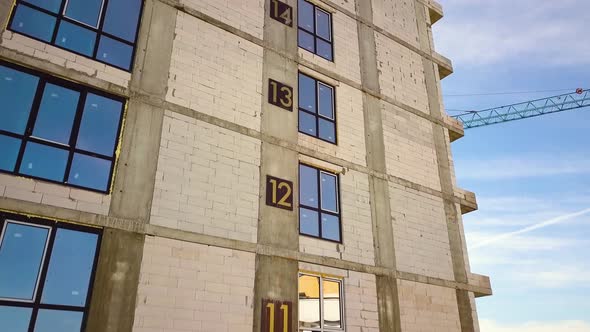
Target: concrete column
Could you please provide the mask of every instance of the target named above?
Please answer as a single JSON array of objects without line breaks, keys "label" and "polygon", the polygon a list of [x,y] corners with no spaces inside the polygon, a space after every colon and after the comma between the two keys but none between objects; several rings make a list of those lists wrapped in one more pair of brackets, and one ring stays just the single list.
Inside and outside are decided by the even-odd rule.
[{"label": "concrete column", "polygon": [[132,92],[132,96],[129,100],[124,124],[121,148],[115,175],[110,212],[111,217],[131,219],[147,223],[149,219],[155,183],[155,179],[161,136],[164,113],[164,109],[148,105],[138,99],[134,98],[135,92],[141,92],[165,100],[176,22],[177,10],[159,1],[149,0],[145,2],[135,64],[130,85]]},{"label": "concrete column", "polygon": [[[369,175],[369,182],[373,236],[375,251],[375,265],[395,270],[396,262],[388,180]],[[369,169],[382,173],[387,173],[381,109],[381,100],[363,91],[363,105],[366,145],[367,165]],[[397,332],[401,331],[399,300],[397,280],[393,277],[387,276],[376,276],[376,281],[378,301],[379,327],[381,332]],[[357,26],[360,51],[360,62],[362,86],[372,91],[380,91],[379,77],[374,30],[357,20]],[[367,22],[373,22],[372,0],[356,1],[356,9],[357,15]]]},{"label": "concrete column", "polygon": [[[299,243],[298,218],[298,154],[294,151],[275,145],[263,142],[261,149],[260,184],[260,201],[258,231],[258,244],[281,249],[298,250]],[[263,52],[263,85],[261,123],[261,135],[269,135],[296,144],[298,139],[297,92],[298,68],[295,62],[265,48]],[[253,331],[260,332],[261,326],[262,300],[267,299],[281,301],[288,301],[292,302],[291,327],[292,331],[298,331],[297,311],[298,291],[298,262],[293,260],[257,254],[256,266]],[[297,0],[284,1],[293,8],[293,26],[290,27],[270,18],[271,1],[265,1],[264,42],[271,48],[296,56],[298,51],[297,40]],[[293,211],[280,209],[266,205],[266,175],[269,175],[293,182]],[[268,103],[268,82],[269,78],[287,85],[293,88],[293,113]]]},{"label": "concrete column", "polygon": [[[454,191],[449,154],[450,148],[450,142],[445,134],[445,128],[433,122],[433,130],[440,182],[443,195],[444,209],[446,217],[454,276],[455,281],[462,283],[468,283],[468,273],[465,261],[465,255],[459,220],[459,211],[454,201],[449,198],[454,196]],[[425,81],[428,94],[430,114],[437,119],[442,120],[444,115],[440,100],[440,93],[438,83],[438,65],[425,57],[422,58],[425,74]],[[472,304],[468,292],[464,290],[456,290],[457,301],[462,332],[472,332],[476,330],[474,321]],[[420,37],[421,48],[430,54],[433,50],[428,33],[429,18],[426,6],[416,0],[415,4],[418,29]]]},{"label": "concrete column", "polygon": [[0,0],[0,39],[1,41],[1,36],[6,29],[8,24],[8,20],[10,16],[12,7],[14,2],[13,0]]},{"label": "concrete column", "polygon": [[122,332],[131,331],[133,326],[136,300],[144,241],[145,237],[140,234],[112,229],[104,229],[99,257],[98,267],[96,272],[86,332]]},{"label": "concrete column", "polygon": [[[127,105],[121,146],[114,181],[109,217],[126,219],[145,223],[149,222],[164,114],[164,109],[146,104],[136,97],[138,91],[165,99],[177,13],[176,9],[154,0],[147,0],[144,5],[140,34],[137,44],[137,53],[130,86],[132,93]],[[131,331],[133,326],[138,284],[145,239],[144,235],[106,228],[104,231],[87,330],[91,332],[124,332]]]}]

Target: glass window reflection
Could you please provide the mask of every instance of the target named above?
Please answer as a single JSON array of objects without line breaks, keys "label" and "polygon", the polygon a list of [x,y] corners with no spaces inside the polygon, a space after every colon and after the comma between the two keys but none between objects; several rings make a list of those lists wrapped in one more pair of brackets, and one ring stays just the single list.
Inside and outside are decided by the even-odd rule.
[{"label": "glass window reflection", "polygon": [[97,56],[99,59],[114,66],[121,68],[129,68],[131,64],[133,48],[130,46],[105,36],[102,36],[100,40]]},{"label": "glass window reflection", "polygon": [[36,289],[42,262],[46,248],[49,232],[47,228],[31,226],[12,222],[6,222],[1,236],[0,249],[0,298],[17,299],[29,301],[33,300]]},{"label": "glass window reflection", "polygon": [[311,167],[304,165],[300,165],[300,204],[305,206],[319,208],[318,200],[318,184],[317,177],[318,171]]},{"label": "glass window reflection", "polygon": [[14,170],[15,166],[17,160],[21,145],[21,140],[11,137],[0,135],[0,156],[2,156],[0,159],[0,170],[12,172]]},{"label": "glass window reflection", "polygon": [[0,306],[0,320],[2,327],[4,331],[13,332],[28,332],[29,324],[32,312],[31,308],[14,307],[4,306]]},{"label": "glass window reflection", "polygon": [[121,128],[124,100],[106,95],[84,87],[26,69],[0,62],[0,98],[4,99],[4,105],[0,113],[0,157],[0,170],[22,176],[28,176],[61,183],[70,184],[102,192],[108,192],[113,163],[116,157],[115,151]]},{"label": "glass window reflection", "polygon": [[114,154],[115,144],[119,127],[122,109],[122,103],[118,101],[89,93],[86,98],[83,116],[81,122],[77,143],[77,148],[111,157]]},{"label": "glass window reflection", "polygon": [[75,154],[73,159],[68,181],[71,184],[103,191],[106,191],[109,181],[111,169],[111,161],[79,154]]},{"label": "glass window reflection", "polygon": [[341,292],[340,288],[341,282],[334,281],[323,279],[323,298],[324,314],[323,319],[324,327],[335,328],[342,328],[341,315],[341,303],[340,296]]},{"label": "glass window reflection", "polygon": [[307,328],[317,328],[321,327],[320,322],[320,282],[319,277],[304,275],[299,276],[299,321],[300,327]]},{"label": "glass window reflection", "polygon": [[137,31],[137,24],[130,24],[139,20],[139,16],[141,9],[141,0],[109,0],[104,23],[103,30],[106,32],[131,42],[135,42],[135,39]]},{"label": "glass window reflection", "polygon": [[321,172],[320,180],[321,188],[321,196],[322,200],[321,205],[323,210],[338,212],[338,204],[337,197],[338,193],[337,184],[337,178],[335,175],[329,174],[325,172]]},{"label": "glass window reflection", "polygon": [[91,274],[93,267],[98,236],[95,234],[80,232],[64,229],[58,229],[56,234],[42,298],[42,303],[77,306],[83,306],[85,305]]},{"label": "glass window reflection", "polygon": [[26,6],[19,6],[16,10],[11,27],[13,30],[24,34],[47,42],[51,41],[53,35],[53,31],[57,20],[51,16]]},{"label": "glass window reflection", "polygon": [[298,46],[310,52],[318,55],[329,61],[333,61],[332,28],[332,15],[319,7],[308,1],[302,0],[298,0]]},{"label": "glass window reflection", "polygon": [[319,215],[317,211],[315,211],[303,208],[300,208],[300,233],[303,234],[312,236],[319,237],[320,233],[319,232]]},{"label": "glass window reflection", "polygon": [[54,13],[58,13],[59,10],[62,2],[62,0],[26,0],[26,2],[50,11]]},{"label": "glass window reflection", "polygon": [[18,134],[24,134],[39,81],[38,77],[9,68],[4,66],[0,66],[0,98],[2,101],[2,108],[0,126],[0,130],[3,130]]},{"label": "glass window reflection", "polygon": [[67,5],[65,12],[65,16],[77,21],[88,25],[92,27],[97,27],[101,11],[102,5],[103,0],[68,0]]},{"label": "glass window reflection", "polygon": [[80,93],[69,89],[51,84],[47,84],[44,91],[41,103],[34,127],[33,136],[55,142],[65,144],[69,144],[72,128],[78,104]]},{"label": "glass window reflection", "polygon": [[67,49],[87,56],[91,56],[93,55],[96,36],[96,33],[90,30],[65,21],[61,21],[57,36],[55,41],[57,45]]},{"label": "glass window reflection", "polygon": [[68,157],[68,151],[30,142],[28,142],[26,146],[19,172],[23,174],[59,182],[63,181],[65,171]]},{"label": "glass window reflection", "polygon": [[38,314],[34,330],[34,332],[80,332],[82,322],[83,312],[50,310],[41,309]]},{"label": "glass window reflection", "polygon": [[309,76],[299,73],[299,132],[318,138],[329,143],[336,144],[336,132],[334,102],[334,88]]}]

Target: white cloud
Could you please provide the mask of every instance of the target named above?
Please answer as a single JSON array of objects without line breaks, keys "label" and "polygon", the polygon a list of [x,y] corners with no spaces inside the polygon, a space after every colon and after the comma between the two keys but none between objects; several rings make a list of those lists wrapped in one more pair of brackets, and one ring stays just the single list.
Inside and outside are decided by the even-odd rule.
[{"label": "white cloud", "polygon": [[[575,265],[543,264],[544,270],[541,267],[525,271],[515,271],[510,273],[510,276],[516,281],[524,282],[528,287],[547,288],[555,289],[556,288],[570,287],[573,285],[579,285],[578,289],[589,286],[590,280],[590,271],[586,267],[574,266]],[[551,270],[546,269],[551,266]]]},{"label": "white cloud", "polygon": [[492,234],[475,232],[471,232],[467,234],[469,244],[474,244],[469,246],[469,249],[475,252],[479,248],[486,246],[491,247],[497,250],[514,251],[524,251],[528,252],[535,251],[540,251],[555,250],[583,245],[587,245],[589,241],[573,238],[536,236],[520,236],[516,235],[511,237],[503,237],[501,240],[493,241],[495,239],[505,235],[506,234]]},{"label": "white cloud", "polygon": [[590,332],[590,322],[580,321],[565,321],[543,322],[529,322],[517,324],[512,324],[508,325],[504,324],[500,324],[492,320],[484,319],[480,319],[480,332]]},{"label": "white cloud", "polygon": [[435,34],[437,49],[460,65],[489,65],[515,59],[524,64],[531,63],[549,65],[573,65],[590,64],[590,44],[588,34],[583,33],[587,28],[586,24],[590,17],[590,2],[585,0],[521,0],[517,1],[509,0],[486,1],[482,0],[442,0],[441,2],[448,15],[439,23],[435,24]]},{"label": "white cloud", "polygon": [[539,156],[525,156],[521,157],[501,157],[494,159],[481,159],[463,160],[455,162],[456,173],[461,180],[501,180],[517,178],[524,178],[554,176],[559,175],[573,175],[586,174],[590,173],[590,159],[578,156],[559,156],[559,158],[551,158]]},{"label": "white cloud", "polygon": [[478,241],[473,244],[470,248],[474,249],[490,245],[497,242],[505,242],[507,240],[526,233],[561,223],[583,216],[590,214],[590,208],[585,209],[571,213],[565,214],[537,223],[516,231],[495,235],[489,238]]}]

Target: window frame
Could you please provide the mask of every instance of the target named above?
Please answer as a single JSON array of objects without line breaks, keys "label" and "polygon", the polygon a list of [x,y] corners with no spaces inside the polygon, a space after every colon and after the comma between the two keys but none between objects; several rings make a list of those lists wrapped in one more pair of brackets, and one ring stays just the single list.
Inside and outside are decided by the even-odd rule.
[{"label": "window frame", "polygon": [[[116,152],[122,140],[122,132],[127,104],[127,99],[113,95],[82,85],[62,79],[24,67],[0,60],[0,65],[39,78],[25,129],[23,134],[18,134],[0,129],[0,135],[21,140],[19,150],[13,171],[0,169],[0,173],[14,175],[85,190],[109,195],[114,179],[114,173],[118,158]],[[112,157],[94,152],[76,148],[80,128],[84,113],[85,102],[88,94],[92,94],[120,102],[121,108]],[[69,144],[65,144],[35,137],[33,133],[46,85],[51,84],[78,92],[80,94],[70,134]],[[28,143],[34,143],[67,152],[68,156],[64,173],[63,182],[19,172]],[[111,165],[107,184],[105,190],[101,190],[74,184],[68,182],[75,154],[110,161]]]},{"label": "window frame", "polygon": [[[334,48],[334,34],[333,13],[323,8],[312,2],[305,0],[299,0],[305,2],[313,7],[313,32],[299,26],[299,5],[297,12],[297,18],[298,20],[297,25],[298,31],[297,38],[298,47],[306,51],[316,55],[327,61],[335,63],[336,58]],[[329,19],[330,29],[330,41],[321,36],[317,32],[317,12],[318,10],[328,15]],[[314,51],[312,52],[300,46],[299,31],[301,30],[313,36],[314,42]],[[317,53],[318,38],[319,39],[329,44],[331,49],[332,59],[328,59],[321,55]]]},{"label": "window frame", "polygon": [[[330,276],[319,273],[310,272],[306,272],[300,271],[298,274],[298,294],[300,294],[299,283],[299,278],[303,276],[307,276],[319,278],[319,287],[320,296],[319,300],[320,304],[320,328],[308,328],[300,326],[300,317],[298,316],[298,331],[306,330],[304,331],[323,332],[341,332],[346,330],[345,315],[345,303],[344,280],[343,278],[335,277]],[[324,327],[324,296],[323,292],[324,286],[324,280],[339,283],[340,306],[340,310],[341,328]],[[298,296],[298,306],[300,300]]]},{"label": "window frame", "polygon": [[[310,164],[302,162],[299,162],[298,172],[299,188],[299,195],[298,199],[299,203],[298,215],[299,227],[299,235],[336,243],[343,244],[343,238],[342,215],[340,193],[340,176],[337,174]],[[317,170],[317,187],[318,207],[313,207],[302,204],[301,195],[303,182],[301,180],[301,166],[305,166]],[[321,173],[336,177],[335,185],[336,183],[336,206],[338,210],[337,212],[322,209],[322,196],[321,177]],[[300,215],[301,208],[313,211],[318,213],[318,236],[307,234],[301,232],[301,213]],[[326,214],[338,217],[339,225],[339,241],[323,237],[322,236],[322,214]]]},{"label": "window frame", "polygon": [[[336,87],[329,84],[306,73],[299,71],[298,74],[298,99],[297,103],[298,113],[298,132],[306,135],[334,145],[338,145],[337,111],[336,94]],[[316,113],[311,112],[301,107],[299,100],[299,94],[301,93],[300,78],[301,74],[315,82],[315,95]],[[320,113],[320,85],[330,88],[332,92],[332,108],[333,120],[325,116]],[[300,130],[300,121],[299,112],[301,111],[315,117],[316,135],[313,135]],[[324,139],[320,137],[320,118],[332,123],[334,126],[334,142]]]},{"label": "window frame", "polygon": [[[0,248],[5,234],[5,230],[8,223],[20,224],[35,227],[48,228],[49,232],[45,250],[42,260],[33,299],[32,301],[26,301],[15,299],[0,298],[0,306],[15,308],[27,308],[31,309],[31,314],[29,322],[28,332],[34,332],[35,324],[40,310],[55,310],[82,313],[81,327],[81,331],[85,330],[89,314],[92,296],[102,241],[103,230],[98,228],[87,227],[75,224],[66,223],[34,217],[28,217],[21,215],[10,213],[0,212]],[[55,241],[56,234],[59,229],[63,229],[85,233],[96,234],[97,238],[95,253],[93,260],[93,264],[89,280],[86,299],[84,307],[68,305],[45,304],[41,302],[44,287],[47,281],[46,279],[51,261],[53,248]]]},{"label": "window frame", "polygon": [[[38,41],[91,60],[131,73],[135,63],[135,58],[137,54],[137,46],[141,24],[145,3],[141,0],[134,42],[130,42],[122,38],[104,31],[103,32],[104,22],[108,8],[109,0],[102,0],[102,4],[98,19],[98,26],[94,27],[87,24],[66,16],[67,3],[71,0],[61,0],[60,8],[58,13],[54,13],[44,8],[39,7],[24,0],[14,0],[6,29],[14,33],[19,34]],[[13,21],[19,6],[24,6],[36,10],[52,17],[56,20],[51,40],[47,41],[25,33],[18,31],[12,29]],[[87,55],[61,46],[56,44],[56,40],[62,20],[78,27],[90,30],[96,34],[92,56]],[[97,57],[100,45],[101,35],[131,47],[132,49],[129,68],[124,68],[107,62],[102,60]]]}]

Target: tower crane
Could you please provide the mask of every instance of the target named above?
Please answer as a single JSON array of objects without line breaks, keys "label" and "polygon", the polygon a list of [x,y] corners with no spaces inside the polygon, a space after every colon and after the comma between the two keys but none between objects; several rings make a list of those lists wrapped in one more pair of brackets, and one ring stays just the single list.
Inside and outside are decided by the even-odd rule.
[{"label": "tower crane", "polygon": [[451,116],[463,123],[465,129],[473,128],[524,119],[554,113],[582,108],[590,106],[590,89],[577,89],[575,92],[556,96],[509,105],[478,111],[468,111],[462,114]]}]

